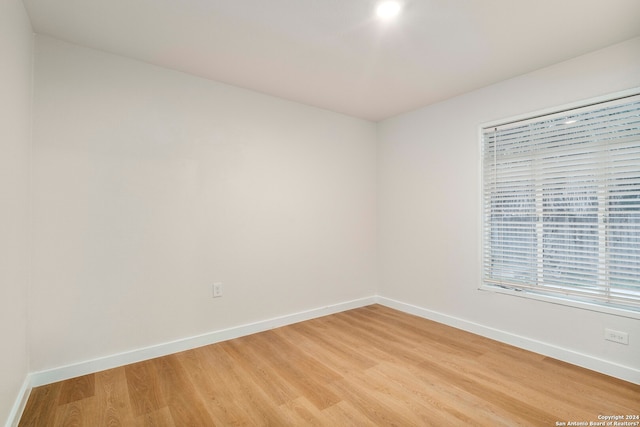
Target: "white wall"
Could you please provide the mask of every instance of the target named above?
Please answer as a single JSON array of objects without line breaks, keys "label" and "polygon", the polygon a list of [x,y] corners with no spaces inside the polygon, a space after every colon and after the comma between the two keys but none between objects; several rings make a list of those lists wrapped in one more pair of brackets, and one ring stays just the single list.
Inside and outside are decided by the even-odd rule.
[{"label": "white wall", "polygon": [[8,419],[13,405],[25,380],[28,370],[27,335],[27,294],[29,274],[28,269],[30,235],[29,230],[29,174],[32,34],[29,21],[21,1],[17,0],[0,1],[0,55],[2,62],[0,69],[0,339],[2,343],[0,354],[0,426]]},{"label": "white wall", "polygon": [[[36,36],[34,143],[34,273],[30,305],[31,370],[39,371],[287,314],[374,295],[376,287],[376,124],[197,78],[124,58]],[[224,283],[224,297],[212,300],[210,285],[216,280]]]},{"label": "white wall", "polygon": [[[36,46],[33,169],[34,243],[32,291],[29,298],[30,371],[45,370],[308,309],[378,294],[466,321],[636,369],[640,355],[638,320],[479,291],[479,152],[477,134],[479,124],[640,85],[640,38],[382,122],[377,127],[378,149],[374,124],[38,36]],[[632,332],[629,347],[602,340],[604,326]],[[211,300],[210,285],[215,281],[225,282],[225,296]]]},{"label": "white wall", "polygon": [[[619,364],[640,371],[640,321],[632,319],[478,290],[480,282],[480,166],[478,130],[480,124],[626,89],[640,86],[640,37],[618,45],[580,57],[379,123],[379,203],[380,295],[487,328],[494,328],[523,338],[530,343],[536,341],[614,364]],[[630,332],[630,344],[626,346],[602,340],[604,327]]]}]

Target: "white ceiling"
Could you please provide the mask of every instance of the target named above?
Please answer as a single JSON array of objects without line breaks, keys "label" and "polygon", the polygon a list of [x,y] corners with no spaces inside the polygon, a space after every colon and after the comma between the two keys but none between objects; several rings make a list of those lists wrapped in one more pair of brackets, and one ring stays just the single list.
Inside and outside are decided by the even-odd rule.
[{"label": "white ceiling", "polygon": [[640,35],[640,0],[406,0],[403,14],[394,22],[383,24],[374,18],[377,0],[24,0],[35,31],[68,41],[199,76],[354,116],[376,121],[589,52]]}]

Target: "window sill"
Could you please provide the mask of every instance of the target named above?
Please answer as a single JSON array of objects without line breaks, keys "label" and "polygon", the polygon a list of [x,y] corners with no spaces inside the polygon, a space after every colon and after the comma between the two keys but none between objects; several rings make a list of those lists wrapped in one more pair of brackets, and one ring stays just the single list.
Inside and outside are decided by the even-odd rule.
[{"label": "window sill", "polygon": [[540,294],[529,291],[519,291],[482,284],[478,290],[510,295],[523,298],[536,300],[561,305],[568,306],[580,309],[598,312],[627,318],[640,319],[640,312],[617,307],[603,305],[592,303],[573,300],[552,296]]}]

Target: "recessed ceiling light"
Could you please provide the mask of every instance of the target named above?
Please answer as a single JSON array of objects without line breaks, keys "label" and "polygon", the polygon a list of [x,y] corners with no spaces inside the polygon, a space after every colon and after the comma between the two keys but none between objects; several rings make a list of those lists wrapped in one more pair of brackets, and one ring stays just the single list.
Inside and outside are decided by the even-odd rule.
[{"label": "recessed ceiling light", "polygon": [[400,12],[402,8],[402,4],[398,1],[388,0],[390,1],[384,1],[378,4],[376,10],[376,14],[380,19],[387,20],[391,19],[397,16]]}]

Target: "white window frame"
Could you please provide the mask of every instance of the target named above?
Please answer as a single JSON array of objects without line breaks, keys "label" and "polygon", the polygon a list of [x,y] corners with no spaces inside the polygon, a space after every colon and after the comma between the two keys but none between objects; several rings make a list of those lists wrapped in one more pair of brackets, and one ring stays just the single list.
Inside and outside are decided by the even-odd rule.
[{"label": "white window frame", "polygon": [[640,319],[640,311],[620,307],[612,306],[558,296],[531,292],[524,290],[518,290],[485,284],[484,280],[485,234],[484,229],[486,220],[484,207],[484,169],[483,142],[484,130],[491,127],[496,127],[515,122],[529,120],[544,116],[556,114],[575,109],[631,96],[640,95],[640,87],[623,91],[542,110],[480,124],[478,129],[479,155],[481,161],[479,185],[479,193],[480,219],[479,223],[480,243],[479,253],[480,277],[479,290],[520,297],[578,308],[590,310],[629,318]]}]

